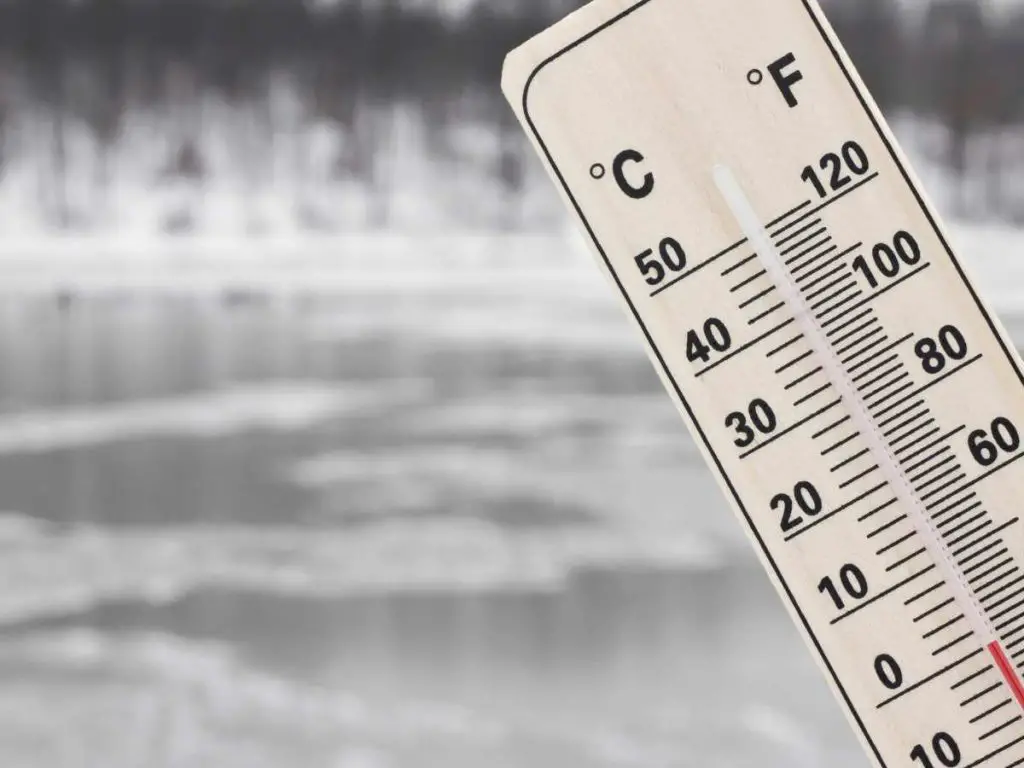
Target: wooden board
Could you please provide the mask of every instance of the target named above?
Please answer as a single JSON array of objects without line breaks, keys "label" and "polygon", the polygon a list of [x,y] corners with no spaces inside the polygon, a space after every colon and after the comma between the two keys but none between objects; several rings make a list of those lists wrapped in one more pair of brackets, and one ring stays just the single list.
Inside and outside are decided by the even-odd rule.
[{"label": "wooden board", "polygon": [[656,368],[873,761],[880,766],[1024,766],[1024,541],[1017,502],[1024,497],[1024,379],[1020,360],[995,316],[979,296],[919,182],[816,3],[811,0],[597,0],[508,56],[503,89],[644,340]]}]

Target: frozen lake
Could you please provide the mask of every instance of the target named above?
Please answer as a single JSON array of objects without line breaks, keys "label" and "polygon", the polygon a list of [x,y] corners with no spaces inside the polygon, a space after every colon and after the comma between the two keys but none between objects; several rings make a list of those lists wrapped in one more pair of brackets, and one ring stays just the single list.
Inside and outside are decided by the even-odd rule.
[{"label": "frozen lake", "polygon": [[[23,768],[163,766],[382,768],[525,766],[569,768],[597,766],[768,768],[863,766],[865,760],[646,360],[634,332],[574,237],[348,238],[308,251],[299,244],[257,254],[223,243],[221,259],[194,258],[181,246],[138,265],[109,245],[72,265],[60,248],[7,264],[0,320],[0,764]],[[1021,237],[1010,230],[959,230],[971,266],[1021,341],[1024,274],[1015,259]]]}]

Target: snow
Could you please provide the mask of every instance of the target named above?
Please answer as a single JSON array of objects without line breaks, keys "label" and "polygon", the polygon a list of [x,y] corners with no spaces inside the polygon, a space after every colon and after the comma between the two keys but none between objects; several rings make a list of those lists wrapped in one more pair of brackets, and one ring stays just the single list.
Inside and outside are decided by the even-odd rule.
[{"label": "snow", "polygon": [[[345,415],[385,412],[399,404],[417,401],[429,389],[426,383],[407,382],[392,387],[345,385],[317,385],[305,382],[282,382],[233,387],[180,397],[148,400],[141,399],[109,405],[19,412],[0,416],[0,455],[50,452],[56,449],[84,447],[148,437],[191,437],[206,438],[259,430],[289,432]],[[4,532],[0,517],[0,538]]]},{"label": "snow", "polygon": [[[194,144],[199,166],[197,174],[183,174],[175,161],[184,145],[159,109],[132,108],[122,117],[116,142],[101,146],[89,126],[69,116],[61,128],[45,113],[15,115],[4,140],[5,160],[0,169],[0,223],[6,237],[24,240],[96,236],[128,242],[172,236],[230,238],[287,237],[301,233],[440,229],[454,224],[485,229],[506,225],[545,226],[557,220],[561,209],[524,140],[515,144],[514,163],[526,170],[526,185],[513,194],[503,188],[497,177],[503,142],[492,120],[460,115],[457,127],[433,127],[419,109],[401,103],[361,107],[351,126],[303,114],[297,89],[283,79],[271,87],[264,116],[254,105],[231,105],[207,96],[198,109],[203,119]],[[62,171],[53,157],[56,130],[63,134],[67,165]]]}]

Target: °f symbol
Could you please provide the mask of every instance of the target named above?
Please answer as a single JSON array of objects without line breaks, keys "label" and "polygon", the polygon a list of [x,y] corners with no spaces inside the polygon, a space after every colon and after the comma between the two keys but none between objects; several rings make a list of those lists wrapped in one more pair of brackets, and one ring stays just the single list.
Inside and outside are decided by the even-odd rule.
[{"label": "\u00b0f symbol", "polygon": [[[795,85],[804,79],[804,75],[798,67],[794,53],[788,53],[767,66],[767,70],[779,91],[790,108],[796,108],[799,103],[794,89]],[[747,80],[749,84],[756,86],[761,84],[765,79],[764,74],[760,69],[754,68],[747,73]]]}]

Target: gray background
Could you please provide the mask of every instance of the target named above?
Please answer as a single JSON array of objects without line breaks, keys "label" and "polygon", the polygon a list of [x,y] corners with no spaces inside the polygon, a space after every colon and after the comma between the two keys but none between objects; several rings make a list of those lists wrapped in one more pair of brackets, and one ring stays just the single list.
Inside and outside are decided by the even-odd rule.
[{"label": "gray background", "polygon": [[[0,535],[0,765],[6,767],[597,768],[794,768],[866,766],[860,751],[662,389],[497,90],[502,54],[564,14],[574,3],[222,0],[6,0],[0,3]],[[967,260],[1018,337],[1022,289],[1024,118],[1024,10],[1013,3],[833,1],[828,11],[953,228]]]}]

